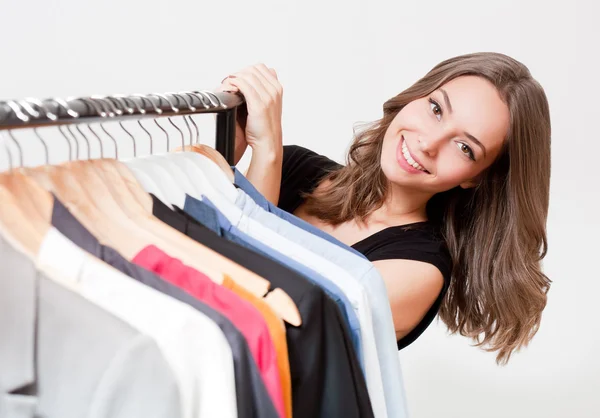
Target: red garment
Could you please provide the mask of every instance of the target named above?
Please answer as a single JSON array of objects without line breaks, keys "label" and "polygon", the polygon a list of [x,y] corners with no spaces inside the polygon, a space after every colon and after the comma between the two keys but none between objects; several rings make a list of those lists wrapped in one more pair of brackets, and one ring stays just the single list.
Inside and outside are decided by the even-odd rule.
[{"label": "red garment", "polygon": [[233,292],[214,282],[204,274],[184,264],[179,260],[171,257],[154,245],[150,245],[139,252],[132,261],[136,264],[153,272],[166,281],[180,288],[225,316],[234,324],[244,336],[252,353],[269,394],[280,417],[285,418],[285,411],[280,376],[278,367],[275,347],[270,335],[266,322],[259,312],[248,302],[242,299]]}]

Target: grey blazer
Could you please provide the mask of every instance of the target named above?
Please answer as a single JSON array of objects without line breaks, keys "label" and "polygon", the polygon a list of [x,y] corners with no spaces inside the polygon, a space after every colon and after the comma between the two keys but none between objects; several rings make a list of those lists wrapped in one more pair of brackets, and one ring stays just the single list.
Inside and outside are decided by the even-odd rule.
[{"label": "grey blazer", "polygon": [[27,257],[15,250],[0,235],[0,418],[97,418],[117,418],[180,417],[179,391],[173,374],[154,341],[72,291],[41,274]]}]

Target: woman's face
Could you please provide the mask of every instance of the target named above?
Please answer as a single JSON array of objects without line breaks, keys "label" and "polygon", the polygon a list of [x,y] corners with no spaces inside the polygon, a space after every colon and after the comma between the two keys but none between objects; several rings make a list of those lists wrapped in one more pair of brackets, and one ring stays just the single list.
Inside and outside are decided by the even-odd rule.
[{"label": "woman's face", "polygon": [[382,169],[387,178],[392,184],[416,189],[433,195],[459,186],[466,188],[476,185],[476,177],[491,164],[499,153],[509,128],[509,111],[507,106],[501,99],[495,87],[487,80],[474,76],[462,76],[448,82],[428,96],[410,102],[398,113],[387,130],[384,139],[381,158]]}]

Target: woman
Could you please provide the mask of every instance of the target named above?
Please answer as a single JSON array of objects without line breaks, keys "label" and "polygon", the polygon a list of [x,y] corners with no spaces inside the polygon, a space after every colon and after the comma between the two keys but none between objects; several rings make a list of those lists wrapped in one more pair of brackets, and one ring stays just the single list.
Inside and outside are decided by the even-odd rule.
[{"label": "woman", "polygon": [[526,345],[537,332],[551,281],[541,271],[541,261],[547,252],[546,223],[549,201],[551,127],[547,99],[542,88],[522,63],[500,53],[475,53],[444,60],[412,86],[383,104],[383,117],[359,132],[350,146],[346,167],[298,146],[282,146],[282,89],[274,70],[260,64],[225,78],[220,89],[244,94],[248,113],[240,118],[236,138],[236,164],[249,144],[253,151],[247,177],[266,198],[363,253],[376,266],[386,283],[400,350],[415,340],[438,313],[451,332],[471,337],[488,351],[497,351],[497,363],[506,363],[514,350]]}]

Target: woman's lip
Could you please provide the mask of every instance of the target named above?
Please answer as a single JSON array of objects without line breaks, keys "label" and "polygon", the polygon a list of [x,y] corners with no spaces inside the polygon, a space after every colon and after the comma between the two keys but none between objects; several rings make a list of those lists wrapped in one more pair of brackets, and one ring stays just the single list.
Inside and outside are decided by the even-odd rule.
[{"label": "woman's lip", "polygon": [[408,163],[404,157],[402,150],[402,146],[404,142],[404,138],[402,135],[401,138],[398,144],[397,149],[396,157],[399,164],[404,170],[410,173],[417,174],[421,173],[422,174],[427,174],[423,171],[415,168]]}]

